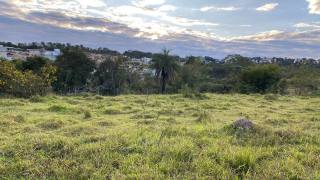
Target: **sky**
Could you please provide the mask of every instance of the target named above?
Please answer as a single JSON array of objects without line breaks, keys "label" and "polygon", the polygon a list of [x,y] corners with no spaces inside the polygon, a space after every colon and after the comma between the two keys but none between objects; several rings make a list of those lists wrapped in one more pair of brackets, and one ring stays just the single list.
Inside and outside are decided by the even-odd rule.
[{"label": "sky", "polygon": [[230,54],[240,54],[245,56],[280,57],[293,57],[298,58],[303,57],[320,58],[320,0],[53,0],[0,0],[0,41],[23,42],[58,42],[84,45],[93,48],[104,47],[120,51],[131,50],[137,50],[155,52],[159,52],[164,48],[170,49],[175,54],[183,56],[194,55],[209,56],[220,58]]}]

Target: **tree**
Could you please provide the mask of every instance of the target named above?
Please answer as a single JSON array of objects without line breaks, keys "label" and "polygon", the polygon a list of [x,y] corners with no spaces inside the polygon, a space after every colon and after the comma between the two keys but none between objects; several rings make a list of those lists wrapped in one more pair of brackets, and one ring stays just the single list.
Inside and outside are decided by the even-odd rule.
[{"label": "tree", "polygon": [[46,58],[42,57],[37,57],[38,56],[34,57],[28,57],[27,60],[22,62],[22,70],[25,71],[30,70],[36,73],[39,73],[43,67],[49,64],[50,64],[50,60]]},{"label": "tree", "polygon": [[288,80],[289,82],[290,88],[292,88],[293,89],[295,94],[302,95],[311,95],[317,93],[317,92],[319,88],[320,80],[320,74],[319,69],[303,66],[296,69],[296,70],[292,72],[292,77]]},{"label": "tree", "polygon": [[125,61],[124,57],[120,56],[117,56],[113,57],[109,57],[107,58],[100,64],[95,73],[95,77],[96,85],[102,87],[105,92],[106,93],[110,93],[114,95],[115,95],[119,94],[121,89],[125,83],[127,79],[127,72],[124,66]]},{"label": "tree", "polygon": [[247,70],[245,70],[241,73],[240,78],[241,87],[240,88],[242,92],[246,92],[247,93],[251,92],[256,93],[265,93],[273,88],[277,86],[277,85],[281,79],[280,69],[279,66],[275,65],[258,65],[253,67],[252,67]]},{"label": "tree", "polygon": [[228,64],[232,64],[237,65],[241,67],[246,67],[254,64],[250,59],[250,58],[239,55],[228,55],[224,60],[225,63]]},{"label": "tree", "polygon": [[55,63],[58,68],[58,74],[57,81],[55,84],[55,90],[62,91],[60,92],[65,92],[69,91],[76,92],[81,89],[85,88],[87,83],[93,72],[95,68],[95,63],[87,57],[87,55],[78,49],[74,48],[70,49],[65,50],[62,55],[58,57]]},{"label": "tree", "polygon": [[175,75],[179,68],[179,65],[175,58],[172,56],[170,56],[170,50],[164,49],[162,53],[158,54],[155,54],[152,59],[151,66],[151,68],[155,69],[156,72],[155,73],[156,76],[159,81],[161,88],[161,93],[165,93],[167,84],[168,84],[170,80],[174,79]]},{"label": "tree", "polygon": [[189,57],[186,63],[181,69],[181,75],[182,83],[195,90],[196,89],[202,89],[202,87],[201,87],[208,79],[208,66],[202,62],[199,58],[191,57]]},{"label": "tree", "polygon": [[55,79],[54,75],[56,71],[55,67],[48,65],[44,67],[40,70],[39,74],[36,74],[31,71],[21,71],[17,69],[14,63],[4,61],[0,61],[0,93],[8,94],[19,97],[29,97],[35,95],[45,95],[50,87],[52,83]]}]

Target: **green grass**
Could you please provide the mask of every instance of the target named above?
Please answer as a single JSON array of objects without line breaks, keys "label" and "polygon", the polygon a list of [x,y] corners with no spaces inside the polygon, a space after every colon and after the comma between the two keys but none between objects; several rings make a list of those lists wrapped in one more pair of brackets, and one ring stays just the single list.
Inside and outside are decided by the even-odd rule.
[{"label": "green grass", "polygon": [[[205,99],[186,98],[182,95],[122,96],[117,97],[85,96],[63,97],[58,96],[36,97],[29,99],[0,99],[0,179],[111,179],[242,179],[320,179],[320,98],[284,96],[240,95],[224,95],[206,94]],[[248,130],[234,129],[232,125],[234,121],[241,117],[248,118],[254,122],[254,129]]]}]

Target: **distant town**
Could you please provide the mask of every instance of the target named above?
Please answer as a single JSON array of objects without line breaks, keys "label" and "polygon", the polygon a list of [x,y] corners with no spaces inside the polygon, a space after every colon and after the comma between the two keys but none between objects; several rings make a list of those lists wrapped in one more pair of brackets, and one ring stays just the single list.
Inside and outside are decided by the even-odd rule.
[{"label": "distant town", "polygon": [[[15,44],[8,42],[0,42],[0,59],[12,60],[16,60],[18,59],[24,61],[29,57],[33,57],[37,56],[46,58],[50,60],[55,61],[63,53],[63,49],[72,45],[68,44],[54,43],[35,43],[37,42],[26,44],[21,43]],[[81,45],[72,46],[73,47],[77,47],[81,49],[86,53],[89,58],[97,63],[104,61],[107,57],[114,56],[118,56],[122,55],[126,57],[130,62],[131,66],[136,69],[145,66],[149,65],[152,59],[153,53],[148,52],[144,52],[136,50],[132,50],[126,51],[122,53],[104,48],[93,49],[85,47]],[[250,60],[255,63],[260,64],[276,63],[281,64],[320,64],[320,59],[306,58],[267,57],[250,57]],[[230,55],[222,59],[218,59],[207,56],[195,57],[201,60],[206,64],[213,62],[218,63],[226,63],[233,59],[236,56],[241,56],[236,54],[234,55]],[[178,61],[182,66],[191,56],[185,57],[175,56]]]}]

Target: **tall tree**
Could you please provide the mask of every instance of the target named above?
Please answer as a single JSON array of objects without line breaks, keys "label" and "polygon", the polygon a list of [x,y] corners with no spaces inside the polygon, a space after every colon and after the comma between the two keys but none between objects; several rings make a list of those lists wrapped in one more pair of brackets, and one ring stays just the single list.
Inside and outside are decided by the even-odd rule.
[{"label": "tall tree", "polygon": [[170,50],[164,49],[162,53],[158,54],[155,54],[153,57],[151,65],[151,68],[155,69],[155,74],[157,78],[159,81],[161,88],[161,93],[165,93],[167,84],[168,84],[170,80],[174,79],[175,75],[179,68],[179,65],[177,61],[174,57],[170,55]]},{"label": "tall tree", "polygon": [[127,71],[125,67],[124,68],[125,58],[121,56],[116,56],[112,57],[108,57],[100,64],[95,73],[95,83],[99,86],[103,88],[104,92],[101,93],[110,93],[114,95],[116,95],[120,93],[120,91],[127,79]]},{"label": "tall tree", "polygon": [[87,55],[78,49],[68,49],[64,51],[62,56],[58,57],[58,58],[55,63],[58,68],[58,74],[57,81],[55,84],[55,89],[61,91],[65,92],[69,90],[74,92],[85,87],[95,68],[95,63],[87,57]]}]

